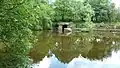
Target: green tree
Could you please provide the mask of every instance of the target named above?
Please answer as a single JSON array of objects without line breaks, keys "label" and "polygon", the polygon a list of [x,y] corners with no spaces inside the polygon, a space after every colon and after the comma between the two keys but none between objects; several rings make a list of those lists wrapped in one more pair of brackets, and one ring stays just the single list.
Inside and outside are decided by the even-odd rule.
[{"label": "green tree", "polygon": [[85,0],[80,0],[82,1],[78,0],[76,1],[75,2],[74,9],[73,14],[74,12],[73,17],[73,21],[77,22],[75,21],[79,22],[77,23],[81,25],[80,27],[87,27],[88,29],[88,27],[91,28],[92,28],[93,24],[91,20],[91,19],[94,14],[94,12],[90,4]]},{"label": "green tree", "polygon": [[115,20],[115,15],[116,17],[115,12],[115,7],[113,3],[111,3],[111,0],[88,0],[90,4],[94,10],[95,14],[92,18],[92,20],[94,23],[98,23],[105,22],[103,23],[110,22],[111,22]]},{"label": "green tree", "polygon": [[88,26],[88,23],[90,26],[91,21],[91,17],[92,17],[94,13],[92,8],[90,4],[88,4],[90,3],[85,0],[56,0],[54,4],[55,16],[55,21],[65,21],[69,22],[70,21],[77,22],[81,23],[82,22],[86,25],[84,26]]},{"label": "green tree", "polygon": [[109,13],[109,20],[110,24],[112,22],[115,22],[113,23],[117,22],[117,14],[118,10],[115,8],[115,4],[113,3],[110,4]]},{"label": "green tree", "polygon": [[73,15],[72,10],[73,9],[74,10],[72,6],[73,4],[72,5],[72,0],[56,0],[54,4],[55,16],[55,21],[71,21],[72,20],[71,16]]},{"label": "green tree", "polygon": [[47,29],[51,29],[53,21],[52,23],[52,20],[54,12],[52,8],[48,3],[47,0],[36,0],[36,2],[32,0],[31,0],[30,4],[31,3],[28,7],[32,6],[31,7],[33,8],[30,8],[31,11],[35,17],[35,21],[33,22],[35,22],[33,28],[34,29],[43,29],[43,30]]},{"label": "green tree", "polygon": [[30,49],[34,40],[33,39],[33,35],[31,29],[30,30],[29,26],[33,25],[34,22],[33,21],[35,18],[32,13],[28,7],[28,4],[30,4],[30,2],[26,0],[18,0],[20,1],[12,0],[1,0],[0,3],[0,43],[1,41],[4,45],[4,48],[0,50],[0,67],[3,68],[27,68],[29,64],[29,60],[28,56],[27,56]]},{"label": "green tree", "polygon": [[116,22],[120,22],[120,8],[119,6],[117,10],[116,8]]}]

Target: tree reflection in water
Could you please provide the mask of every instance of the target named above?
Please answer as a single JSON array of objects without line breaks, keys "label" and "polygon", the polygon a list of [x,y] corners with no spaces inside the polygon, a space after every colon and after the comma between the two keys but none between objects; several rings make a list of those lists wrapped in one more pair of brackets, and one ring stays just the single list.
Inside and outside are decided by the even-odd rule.
[{"label": "tree reflection in water", "polygon": [[[120,60],[119,55],[120,57],[120,50],[119,52],[115,52],[113,51],[111,55],[112,56],[107,57],[109,58],[105,58],[101,61],[102,60],[90,60],[81,56],[79,56],[75,58],[71,59],[73,60],[68,63],[64,63],[58,60],[56,56],[54,54],[50,57],[45,56],[43,59],[41,59],[43,60],[38,63],[36,63],[32,64],[32,67],[35,68],[120,68]],[[115,61],[117,62],[114,62]]]},{"label": "tree reflection in water", "polygon": [[[97,34],[89,33],[78,33],[67,36],[60,35],[49,33],[42,33],[39,35],[39,39],[37,43],[33,49],[31,50],[30,55],[33,60],[34,60],[34,64],[37,63],[44,61],[44,59],[43,57],[49,58],[48,59],[52,57],[54,59],[56,59],[56,61],[65,65],[66,67],[66,64],[70,64],[74,59],[79,57],[80,54],[82,57],[83,58],[89,60],[89,62],[96,61],[101,61],[101,63],[103,63],[102,60],[104,61],[106,57],[107,58],[113,56],[112,53],[113,51],[118,52],[119,51],[119,45],[120,39],[119,34],[113,35],[112,33],[108,33],[111,35],[105,35],[105,33],[95,33]],[[51,61],[48,62],[50,62],[50,66],[55,64],[56,65],[58,66],[57,68],[59,67],[58,64],[56,63],[52,63],[52,59]],[[83,61],[85,62],[79,62],[82,64],[87,61]],[[51,68],[55,68],[56,67],[49,67]],[[54,57],[52,56],[53,54],[54,56]],[[76,68],[78,67],[73,67]],[[118,54],[119,55],[118,53],[116,55]]]}]

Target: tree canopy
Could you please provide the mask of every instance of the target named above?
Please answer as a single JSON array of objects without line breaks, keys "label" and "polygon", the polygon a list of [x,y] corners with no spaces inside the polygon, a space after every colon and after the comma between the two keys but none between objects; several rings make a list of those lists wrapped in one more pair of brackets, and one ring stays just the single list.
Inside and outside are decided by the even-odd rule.
[{"label": "tree canopy", "polygon": [[109,22],[110,23],[114,21],[115,19],[116,14],[115,16],[116,11],[115,8],[115,4],[110,1],[112,0],[89,0],[89,2],[92,7],[94,11],[94,16],[92,17],[92,21],[96,23],[106,22],[104,23],[108,22],[107,23]]},{"label": "tree canopy", "polygon": [[[0,67],[3,68],[24,68],[28,67],[29,62],[28,53],[33,44],[35,40],[35,37],[33,35],[33,29],[38,25],[43,29],[45,27],[47,28],[48,26],[43,25],[44,23],[48,25],[50,23],[52,14],[51,11],[52,10],[49,5],[48,5],[46,1],[38,0],[18,0],[20,1],[12,0],[1,0],[0,3],[0,42],[2,42],[4,46],[4,47],[0,52],[1,53],[3,53],[1,57],[1,54],[0,55],[0,61],[3,61],[1,62],[0,63]],[[14,63],[11,63],[11,61],[14,61]]]},{"label": "tree canopy", "polygon": [[82,0],[56,0],[55,4],[54,2],[55,6],[54,4],[55,9],[54,7],[55,13],[55,21],[79,21],[86,22],[91,21],[91,17],[93,14],[93,9],[92,9],[90,4],[86,2],[85,1],[85,0],[80,1]]}]

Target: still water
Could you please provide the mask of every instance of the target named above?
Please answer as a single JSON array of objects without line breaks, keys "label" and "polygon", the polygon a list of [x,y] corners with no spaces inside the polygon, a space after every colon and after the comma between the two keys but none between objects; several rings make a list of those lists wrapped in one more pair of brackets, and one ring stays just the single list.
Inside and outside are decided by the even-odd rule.
[{"label": "still water", "polygon": [[33,49],[32,48],[29,54],[31,59],[33,59],[33,61],[32,68],[120,68],[120,33],[106,32],[98,32],[80,33],[72,33],[68,35],[69,34],[57,34],[50,32],[38,32],[38,40]]}]

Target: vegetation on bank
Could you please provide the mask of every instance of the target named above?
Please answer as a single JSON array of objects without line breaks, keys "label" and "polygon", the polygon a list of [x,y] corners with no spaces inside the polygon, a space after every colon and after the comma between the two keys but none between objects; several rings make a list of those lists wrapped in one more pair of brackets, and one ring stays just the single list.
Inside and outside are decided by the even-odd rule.
[{"label": "vegetation on bank", "polygon": [[113,22],[115,23],[120,21],[119,19],[120,17],[119,18],[120,13],[119,8],[115,8],[115,4],[113,3],[109,0],[56,0],[55,3],[52,4],[55,4],[55,9],[54,7],[55,13],[55,19],[53,20],[58,21],[71,21],[78,25],[80,26],[78,27],[93,27],[93,24],[96,23],[102,23],[106,24],[109,23],[113,23]]},{"label": "vegetation on bank", "polygon": [[[51,2],[51,0],[33,0],[35,1],[29,0],[22,0],[18,1],[12,0],[14,1],[5,0],[7,1],[2,0],[0,1],[1,5],[0,5],[2,9],[1,10],[0,19],[2,19],[5,15],[7,11],[11,17],[15,17],[14,20],[14,21],[18,22],[16,21],[20,20],[25,22],[29,22],[29,26],[28,27],[33,30],[42,30],[51,29],[53,24],[57,22],[73,22],[75,24],[80,25],[80,27],[92,27],[93,25],[93,23],[110,23],[114,22],[115,23],[120,21],[120,13],[119,8],[115,8],[115,4],[110,1],[112,0],[55,0],[55,2]],[[20,18],[19,16],[19,19],[17,19],[18,17],[16,16],[22,14]],[[17,9],[21,10],[19,11],[15,10]],[[6,12],[1,12],[4,11]],[[5,18],[7,18],[6,16]]]},{"label": "vegetation on bank", "polygon": [[[67,22],[71,21],[75,23],[78,22],[78,24],[83,24],[82,26],[88,27],[92,27],[91,25],[96,22],[98,23],[105,22],[103,23],[109,22],[107,23],[115,22],[119,22],[120,20],[120,13],[118,8],[117,10],[112,2],[111,4],[109,0],[56,0],[55,2],[51,3],[50,4],[49,0],[0,0],[0,43],[1,41],[4,45],[3,49],[0,49],[0,53],[2,53],[2,55],[0,55],[0,67],[3,68],[27,68],[29,64],[29,57],[27,57],[29,51],[35,41],[34,42],[35,38],[33,32],[33,30],[42,30],[51,29],[53,23],[62,21],[64,22],[68,21]],[[12,62],[14,63],[11,63]]]}]

